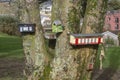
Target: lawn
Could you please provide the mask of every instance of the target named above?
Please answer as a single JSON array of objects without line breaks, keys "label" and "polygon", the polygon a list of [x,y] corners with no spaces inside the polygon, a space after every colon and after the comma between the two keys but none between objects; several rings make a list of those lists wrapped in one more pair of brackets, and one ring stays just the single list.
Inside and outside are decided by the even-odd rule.
[{"label": "lawn", "polygon": [[[99,70],[99,55],[97,56],[96,60],[97,58],[96,62],[97,61],[95,65],[95,69],[93,75],[94,75],[92,80],[119,80],[120,78],[120,47],[115,47],[111,46],[113,47],[106,47],[105,50],[105,59],[103,61],[103,70]],[[100,49],[99,47],[98,54],[101,54],[100,53]]]},{"label": "lawn", "polygon": [[103,63],[104,68],[109,68],[116,69],[120,69],[120,47],[108,47],[110,48],[106,48],[106,54],[105,59]]},{"label": "lawn", "polygon": [[[110,68],[115,69],[117,69],[115,68],[120,69],[120,47],[114,47],[116,46],[112,47],[106,47],[105,50],[105,59],[103,61],[103,68]],[[99,59],[100,49],[99,47],[97,59],[96,67],[99,67]]]},{"label": "lawn", "polygon": [[[106,47],[105,50],[105,59],[103,61],[103,68],[110,68],[115,69],[117,69],[115,68],[120,69],[120,47],[114,47],[116,46],[112,47]],[[100,49],[99,47],[98,51],[97,60],[95,61],[97,61],[95,65],[97,66],[94,66],[98,68],[99,66],[99,56],[101,47]]]},{"label": "lawn", "polygon": [[6,34],[0,33],[0,80],[25,80],[25,78],[23,74],[23,70],[25,66],[25,61],[23,51],[22,42],[22,38],[20,37],[14,36],[10,36]]},{"label": "lawn", "polygon": [[20,37],[5,35],[7,34],[0,34],[0,58],[12,58],[10,57],[15,58],[23,58],[24,57],[22,45],[22,39]]}]

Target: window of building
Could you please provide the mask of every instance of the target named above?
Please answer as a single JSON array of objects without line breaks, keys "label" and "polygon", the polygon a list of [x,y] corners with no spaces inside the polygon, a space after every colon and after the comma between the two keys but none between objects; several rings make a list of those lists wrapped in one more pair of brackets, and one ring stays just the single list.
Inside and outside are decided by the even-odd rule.
[{"label": "window of building", "polygon": [[116,24],[115,29],[119,29],[119,24]]},{"label": "window of building", "polygon": [[106,24],[105,26],[105,30],[111,30],[111,25],[110,24]]},{"label": "window of building", "polygon": [[115,18],[115,22],[118,23],[119,23],[119,18]]},{"label": "window of building", "polygon": [[107,19],[107,21],[108,23],[111,19],[109,16]]}]

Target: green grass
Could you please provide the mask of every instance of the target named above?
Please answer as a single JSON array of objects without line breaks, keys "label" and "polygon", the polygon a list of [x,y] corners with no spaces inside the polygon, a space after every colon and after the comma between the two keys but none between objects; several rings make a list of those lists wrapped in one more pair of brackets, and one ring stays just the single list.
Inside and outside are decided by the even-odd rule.
[{"label": "green grass", "polygon": [[110,48],[106,48],[106,54],[105,59],[103,63],[103,67],[105,68],[109,68],[107,67],[115,69],[120,69],[120,47],[108,47]]},{"label": "green grass", "polygon": [[20,37],[5,35],[7,34],[0,34],[0,58],[9,58],[13,57],[18,58],[23,58],[24,57],[22,43],[22,39]]},{"label": "green grass", "polygon": [[[105,59],[103,61],[103,68],[107,68],[116,69],[120,69],[120,47],[107,47],[109,48],[105,48]],[[95,66],[97,68],[99,68],[99,59],[100,49],[99,47],[98,54]]]},{"label": "green grass", "polygon": [[[15,36],[10,36],[6,34],[0,33],[0,59],[9,60],[13,60],[14,58],[17,62],[17,59],[19,61],[20,60],[24,60],[24,56],[22,44],[22,38]],[[21,75],[17,77],[16,76],[14,77],[7,75],[9,76],[5,75],[7,76],[0,77],[0,80],[26,80],[25,77],[21,77]],[[10,68],[10,70],[6,72],[6,74],[13,72],[11,70]],[[14,65],[14,63],[10,63],[7,65],[12,65],[10,64]],[[14,74],[17,75],[17,72]],[[5,73],[5,72],[3,73],[4,75]],[[16,68],[15,70],[17,70]]]}]

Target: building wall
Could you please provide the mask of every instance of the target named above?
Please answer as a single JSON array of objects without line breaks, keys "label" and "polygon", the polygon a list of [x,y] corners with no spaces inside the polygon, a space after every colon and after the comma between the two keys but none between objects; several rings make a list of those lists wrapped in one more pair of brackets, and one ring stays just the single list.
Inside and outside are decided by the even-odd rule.
[{"label": "building wall", "polygon": [[120,30],[120,10],[116,11],[115,10],[113,11],[108,11],[105,17],[105,23],[104,30],[108,30],[115,31]]},{"label": "building wall", "polygon": [[14,16],[14,14],[15,16],[14,11],[10,3],[8,2],[0,2],[0,15],[10,15]]}]

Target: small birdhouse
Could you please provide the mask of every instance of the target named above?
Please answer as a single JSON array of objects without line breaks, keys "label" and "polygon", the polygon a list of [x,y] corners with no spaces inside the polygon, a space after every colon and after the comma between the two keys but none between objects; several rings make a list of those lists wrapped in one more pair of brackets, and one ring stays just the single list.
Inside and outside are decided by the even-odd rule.
[{"label": "small birdhouse", "polygon": [[63,32],[63,28],[62,24],[60,20],[55,20],[52,24],[52,32],[56,33]]},{"label": "small birdhouse", "polygon": [[35,24],[19,24],[18,27],[19,25],[19,29],[20,33],[35,33]]},{"label": "small birdhouse", "polygon": [[101,34],[71,34],[70,37],[70,44],[73,45],[95,45],[98,44],[96,45],[103,43],[103,38]]},{"label": "small birdhouse", "polygon": [[87,71],[92,71],[93,69],[93,63],[89,63],[87,69]]}]

